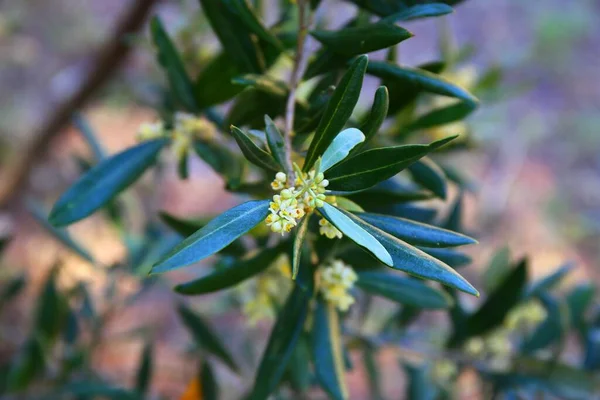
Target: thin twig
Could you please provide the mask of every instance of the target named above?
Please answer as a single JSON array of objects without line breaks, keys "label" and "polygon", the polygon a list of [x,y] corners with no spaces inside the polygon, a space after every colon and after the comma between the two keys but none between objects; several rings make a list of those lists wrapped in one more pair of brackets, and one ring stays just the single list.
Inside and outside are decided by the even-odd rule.
[{"label": "thin twig", "polygon": [[306,37],[308,32],[308,28],[311,23],[311,14],[307,15],[307,4],[306,0],[298,0],[297,4],[299,11],[299,29],[297,42],[297,46],[293,69],[290,80],[290,91],[286,106],[285,131],[284,136],[286,155],[286,166],[290,174],[293,170],[291,157],[292,151],[292,141],[295,112],[295,108],[296,92],[301,79],[307,64],[307,57],[305,57],[306,49]]}]

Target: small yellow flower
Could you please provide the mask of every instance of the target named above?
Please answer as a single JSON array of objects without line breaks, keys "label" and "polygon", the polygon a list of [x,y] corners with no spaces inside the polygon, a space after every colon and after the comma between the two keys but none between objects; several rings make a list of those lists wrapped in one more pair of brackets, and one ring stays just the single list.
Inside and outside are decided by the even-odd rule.
[{"label": "small yellow flower", "polygon": [[433,380],[441,386],[445,386],[451,383],[458,373],[458,369],[456,365],[453,361],[446,359],[440,359],[435,362],[432,368],[431,372],[431,376]]},{"label": "small yellow flower", "polygon": [[320,273],[320,290],[326,300],[334,305],[341,311],[347,311],[354,302],[354,298],[349,292],[353,287],[358,277],[352,268],[339,260],[335,260],[328,266],[322,269]]},{"label": "small yellow flower", "polygon": [[136,135],[136,139],[139,141],[154,140],[165,136],[167,133],[162,122],[156,122],[152,123],[143,123],[138,129]]},{"label": "small yellow flower", "polygon": [[278,172],[274,180],[271,184],[272,189],[276,191],[279,191],[285,188],[287,180],[287,176],[286,174],[282,172]]},{"label": "small yellow flower", "polygon": [[330,239],[339,238],[340,240],[343,236],[342,232],[340,231],[333,225],[328,221],[323,218],[319,220],[320,229],[319,227],[319,230],[320,234],[325,236]]},{"label": "small yellow flower", "polygon": [[213,125],[205,119],[183,112],[177,112],[175,115],[175,130],[183,132],[193,138],[204,139],[209,140],[213,138],[215,134],[215,129]]}]

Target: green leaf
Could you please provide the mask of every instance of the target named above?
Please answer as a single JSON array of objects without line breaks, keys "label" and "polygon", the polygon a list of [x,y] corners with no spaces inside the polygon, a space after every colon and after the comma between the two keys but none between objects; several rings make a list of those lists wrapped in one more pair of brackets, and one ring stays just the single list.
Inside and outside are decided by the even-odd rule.
[{"label": "green leaf", "polygon": [[242,86],[232,83],[233,78],[240,75],[240,69],[234,64],[226,53],[221,52],[210,61],[197,77],[193,85],[194,96],[197,103],[200,108],[205,108],[222,103],[232,98],[243,90]]},{"label": "green leaf", "polygon": [[357,244],[367,250],[382,262],[390,267],[394,264],[391,256],[381,243],[368,232],[356,223],[343,212],[327,203],[325,203],[323,207],[318,208],[319,213],[342,232]]},{"label": "green leaf", "polygon": [[413,36],[410,32],[390,22],[383,21],[383,20],[372,24],[354,27],[349,27],[334,31],[311,31],[311,35],[315,38],[330,50],[343,56],[350,57],[375,51],[387,48],[397,44]]},{"label": "green leaf", "polygon": [[265,67],[264,61],[261,54],[257,51],[257,47],[245,25],[232,9],[230,1],[216,0],[200,0],[201,5],[214,33],[217,35],[224,51],[241,72],[261,73]]},{"label": "green leaf", "polygon": [[237,15],[248,31],[252,33],[265,42],[270,44],[280,52],[285,49],[279,39],[265,27],[259,19],[255,12],[251,9],[246,0],[226,0],[231,10]]},{"label": "green leaf", "polygon": [[359,130],[355,128],[349,128],[342,131],[336,136],[323,154],[320,166],[320,172],[325,172],[332,167],[347,157],[350,152],[357,146],[365,140],[365,135]]},{"label": "green leaf", "polygon": [[366,291],[372,294],[379,295],[396,302],[419,308],[428,309],[438,309],[449,308],[453,302],[451,297],[444,292],[428,286],[422,282],[415,279],[402,277],[397,275],[383,272],[367,271],[369,272],[359,272],[358,277],[357,286]]},{"label": "green leaf", "polygon": [[153,42],[157,49],[158,53],[157,55],[159,63],[163,68],[169,82],[172,91],[179,103],[185,107],[188,111],[194,112],[198,112],[199,108],[196,103],[193,85],[191,80],[186,71],[179,54],[164,28],[159,18],[154,16],[150,24],[150,28]]},{"label": "green leaf", "polygon": [[14,278],[8,281],[4,287],[0,291],[0,311],[3,306],[12,300],[20,294],[27,284],[27,280],[25,276],[21,275]]},{"label": "green leaf", "polygon": [[29,198],[27,202],[27,207],[34,218],[44,229],[47,232],[71,251],[92,264],[96,264],[94,259],[87,249],[86,249],[79,243],[72,238],[66,229],[54,227],[46,218],[46,213],[41,204]]},{"label": "green leaf", "polygon": [[468,265],[472,262],[472,258],[465,254],[449,248],[433,248],[421,246],[418,246],[418,248],[426,253],[450,266],[455,269]]},{"label": "green leaf", "polygon": [[[477,311],[468,317],[467,322],[467,335],[464,339],[474,336],[484,335],[503,323],[504,319],[511,309],[519,303],[527,280],[527,260],[525,259],[518,264],[497,288],[491,293],[483,304],[479,307]],[[454,338],[461,343],[460,338]]]},{"label": "green leaf", "polygon": [[[360,204],[367,209],[381,209],[401,203],[413,201],[430,199],[434,195],[430,192],[410,183],[405,183],[394,178],[390,178],[373,186],[369,189],[353,193],[341,192],[338,194],[348,196],[354,201]],[[386,214],[393,214],[393,212],[379,212]]]},{"label": "green leaf", "polygon": [[312,375],[311,366],[311,350],[309,342],[309,335],[305,333],[300,338],[293,352],[289,362],[286,375],[292,388],[297,392],[304,393],[308,390],[311,384]]},{"label": "green leaf", "polygon": [[189,282],[177,285],[174,290],[180,294],[189,295],[198,295],[210,293],[232,287],[245,280],[260,273],[269,267],[281,252],[281,247],[275,247],[260,251],[258,254],[250,258],[237,261],[231,265],[224,268],[220,268],[205,276]]},{"label": "green leaf", "polygon": [[66,298],[62,295],[58,289],[56,282],[57,269],[53,268],[49,274],[38,298],[37,298],[33,330],[37,338],[41,340],[43,345],[50,345],[58,336],[66,321],[68,308],[67,307]]},{"label": "green leaf", "polygon": [[416,366],[408,364],[403,364],[404,371],[407,376],[408,384],[406,388],[406,394],[404,398],[414,400],[434,400],[436,397],[437,391],[434,385],[432,385],[429,376],[427,369],[423,366]]},{"label": "green leaf", "polygon": [[506,246],[494,253],[483,273],[483,284],[486,292],[491,292],[495,290],[497,286],[501,283],[510,272],[511,270],[510,257],[511,259],[510,249]]},{"label": "green leaf", "polygon": [[389,22],[406,21],[417,19],[447,15],[453,12],[453,8],[446,4],[442,3],[431,3],[429,4],[417,4],[397,13],[390,15],[382,20]]},{"label": "green leaf", "polygon": [[541,279],[536,281],[529,285],[522,298],[527,299],[533,297],[538,297],[550,290],[559,284],[574,267],[574,264],[569,263],[557,269],[557,270]]},{"label": "green leaf", "polygon": [[239,184],[243,172],[244,166],[240,158],[235,155],[226,147],[214,141],[194,140],[193,145],[194,150],[199,157],[203,160],[217,173],[224,177],[229,187],[234,187]]},{"label": "green leaf", "polygon": [[308,171],[327,148],[333,140],[342,129],[350,117],[358,100],[362,86],[363,79],[368,63],[368,57],[364,55],[359,57],[354,61],[341,80],[328,104],[309,147],[304,164],[304,171]]},{"label": "green leaf", "polygon": [[203,318],[185,306],[180,304],[178,307],[178,312],[184,324],[188,329],[192,335],[197,345],[204,350],[214,355],[227,365],[232,371],[238,372],[239,369],[235,361],[221,341],[220,336],[216,334]]},{"label": "green leaf", "polygon": [[362,358],[368,378],[370,394],[372,400],[383,400],[384,398],[381,392],[381,376],[380,369],[377,364],[376,354],[374,349],[370,346],[365,346],[362,353],[363,357]]},{"label": "green leaf", "polygon": [[202,363],[200,371],[200,380],[202,391],[202,400],[219,400],[219,390],[218,383],[212,368],[208,362],[205,359]]},{"label": "green leaf", "polygon": [[101,382],[93,381],[77,381],[79,382],[69,383],[61,387],[55,395],[50,398],[77,398],[94,399],[99,398],[113,400],[139,400],[139,395],[132,391]]},{"label": "green leaf", "polygon": [[477,243],[477,241],[467,236],[441,228],[402,218],[370,213],[356,213],[357,216],[368,223],[406,242],[414,245],[432,247],[453,247]]},{"label": "green leaf", "polygon": [[[309,308],[310,301],[312,297],[312,284],[308,289],[297,283],[280,312],[269,338],[267,345],[262,357],[254,382],[254,386],[249,398],[253,400],[266,400],[276,389],[284,373],[292,354],[303,331]],[[305,267],[310,269],[310,265],[303,265],[301,271]]]},{"label": "green leaf", "polygon": [[593,301],[596,289],[592,283],[588,282],[586,283],[582,283],[576,286],[567,294],[566,299],[567,304],[569,307],[569,314],[571,318],[571,326],[579,330],[580,334],[585,330],[585,314],[590,305]]},{"label": "green leaf", "polygon": [[292,253],[292,279],[296,280],[299,270],[301,261],[303,245],[306,235],[308,232],[308,225],[310,217],[306,216],[307,217],[303,218],[296,230],[294,238]]},{"label": "green leaf", "polygon": [[477,108],[477,104],[468,102],[458,102],[448,106],[433,110],[416,118],[410,123],[403,127],[403,133],[409,133],[419,129],[425,129],[446,124],[466,118],[470,114]]},{"label": "green leaf", "polygon": [[104,160],[95,166],[81,178],[68,190],[61,196],[54,206],[49,217],[49,222],[55,226],[64,226],[85,218],[106,204],[134,182],[143,174],[145,170],[155,163],[160,150],[169,142],[165,138],[142,143],[110,157]]},{"label": "green leaf", "polygon": [[382,244],[392,257],[393,261],[393,268],[421,278],[433,280],[467,293],[477,296],[480,295],[475,288],[470,284],[459,274],[447,265],[416,248],[369,224],[358,217],[344,211],[341,211],[354,222],[369,233]]},{"label": "green leaf", "polygon": [[[339,333],[339,323],[336,310],[323,299],[319,299],[314,316],[312,335],[313,359],[316,378],[319,383],[332,399],[339,400],[343,400],[349,398],[345,384],[343,365],[339,365],[343,359],[341,356],[341,339]],[[337,351],[338,357],[335,356]]]},{"label": "green leaf", "polygon": [[259,147],[249,138],[247,134],[235,126],[231,126],[232,133],[237,143],[247,160],[259,167],[269,171],[279,172],[281,168],[271,155]]},{"label": "green leaf", "polygon": [[267,75],[247,74],[248,75],[239,76],[233,79],[231,83],[246,87],[252,87],[260,91],[279,97],[287,97],[289,89],[285,82],[276,79]]},{"label": "green leaf", "polygon": [[73,117],[73,123],[80,132],[86,141],[92,152],[96,161],[100,161],[106,157],[106,153],[101,145],[98,141],[91,127],[88,122],[80,113],[76,113]]},{"label": "green leaf", "polygon": [[424,157],[408,167],[408,170],[416,183],[432,192],[442,199],[446,199],[447,189],[446,178],[443,170],[428,157]]},{"label": "green leaf", "polygon": [[44,350],[38,338],[32,337],[27,340],[16,359],[12,360],[9,369],[7,379],[7,388],[9,392],[13,392],[22,390],[28,387],[36,377],[44,371],[46,363],[44,355]]},{"label": "green leaf", "polygon": [[201,260],[219,251],[250,230],[265,219],[268,214],[270,200],[261,200],[259,201],[248,201],[225,212],[212,220],[206,225],[174,248],[161,260],[153,266],[151,273],[163,272],[188,265]]},{"label": "green leaf", "polygon": [[356,191],[366,189],[392,177],[419,159],[431,152],[443,146],[456,137],[456,136],[436,141],[428,145],[408,145],[385,147],[368,150],[355,156],[346,159],[329,170],[327,177],[330,183],[328,187],[329,190],[348,191]]},{"label": "green leaf", "polygon": [[336,202],[338,207],[350,212],[364,212],[365,210],[359,205],[353,201],[347,198],[343,197],[336,197]]},{"label": "green leaf", "polygon": [[[380,86],[375,93],[374,99],[370,114],[362,124],[361,129],[364,133],[366,138],[363,145],[372,139],[379,130],[387,115],[389,108],[389,93],[387,87],[383,86]],[[355,151],[362,146],[359,146],[353,150]]]},{"label": "green leaf", "polygon": [[543,293],[540,297],[546,311],[547,316],[523,342],[520,349],[526,354],[530,354],[538,350],[546,348],[551,345],[560,340],[566,335],[570,323],[569,308],[566,302],[554,298]]},{"label": "green leaf", "polygon": [[[267,142],[268,147],[273,157],[281,167],[281,172],[286,170],[286,151],[284,139],[281,133],[277,127],[268,115],[265,115],[265,124],[266,128],[265,131]],[[286,171],[288,173],[291,171]]]},{"label": "green leaf", "polygon": [[137,392],[141,395],[147,394],[152,377],[153,369],[152,363],[153,357],[152,344],[148,342],[144,345],[142,352],[139,365],[136,376],[136,383],[135,388]]}]

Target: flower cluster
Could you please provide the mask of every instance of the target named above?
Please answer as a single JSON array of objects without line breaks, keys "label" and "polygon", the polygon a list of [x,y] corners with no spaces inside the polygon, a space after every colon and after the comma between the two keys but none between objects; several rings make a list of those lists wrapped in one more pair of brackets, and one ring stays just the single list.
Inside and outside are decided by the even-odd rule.
[{"label": "flower cluster", "polygon": [[183,159],[191,146],[194,139],[211,139],[215,133],[214,127],[206,120],[187,113],[177,112],[175,115],[173,128],[169,129],[161,122],[145,123],[140,126],[137,133],[137,137],[138,141],[154,140],[160,138],[168,138],[172,139],[172,149],[178,160]]},{"label": "flower cluster", "polygon": [[352,268],[339,260],[334,260],[330,265],[322,269],[320,275],[320,290],[325,299],[336,307],[341,311],[347,311],[350,306],[355,302],[354,298],[349,292],[353,287],[358,277]]},{"label": "flower cluster", "polygon": [[[316,208],[322,207],[327,199],[325,192],[329,183],[322,173],[312,170],[307,173],[303,172],[295,165],[296,175],[294,182],[295,187],[288,184],[288,176],[282,172],[277,173],[274,180],[271,184],[272,189],[281,193],[273,196],[273,200],[270,204],[270,213],[266,219],[266,224],[270,227],[273,232],[284,234],[296,226],[299,220]],[[320,223],[321,227],[320,232],[330,238],[338,237],[342,238],[342,233],[326,221],[326,223]]]}]

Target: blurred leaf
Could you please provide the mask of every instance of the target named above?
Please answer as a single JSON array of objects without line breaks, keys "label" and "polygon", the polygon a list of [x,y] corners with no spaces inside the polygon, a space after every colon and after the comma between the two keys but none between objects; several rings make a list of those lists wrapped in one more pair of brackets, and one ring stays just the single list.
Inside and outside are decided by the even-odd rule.
[{"label": "blurred leaf", "polygon": [[151,21],[150,28],[153,42],[157,49],[157,56],[159,64],[162,66],[170,85],[172,91],[179,103],[184,106],[186,110],[193,112],[200,111],[196,103],[192,81],[188,75],[178,52],[168,35],[158,17],[154,17]]},{"label": "blurred leaf", "polygon": [[442,225],[443,227],[452,231],[464,233],[464,229],[462,224],[463,218],[463,193],[460,191],[458,195],[457,195],[448,215],[445,221]]},{"label": "blurred leaf", "polygon": [[367,374],[369,384],[371,399],[374,400],[383,400],[383,396],[381,392],[381,376],[375,355],[376,355],[374,350],[367,346],[363,350],[363,361]]},{"label": "blurred leaf", "polygon": [[594,298],[596,290],[594,284],[587,282],[589,283],[582,283],[574,287],[566,296],[566,301],[569,308],[569,314],[571,318],[571,326],[577,329],[582,337],[585,330],[585,314]]},{"label": "blurred leaf", "polygon": [[450,266],[455,269],[468,265],[472,262],[472,258],[465,254],[454,249],[446,248],[433,248],[421,246],[418,246],[419,249],[439,260]]},{"label": "blurred leaf", "polygon": [[368,232],[358,225],[343,212],[327,203],[324,203],[324,206],[318,209],[319,213],[349,238],[359,245],[367,250],[383,263],[389,266],[393,266],[393,261],[391,256],[381,243]]},{"label": "blurred leaf", "polygon": [[502,282],[488,297],[484,303],[479,307],[477,311],[468,317],[467,322],[466,337],[463,338],[455,337],[451,339],[451,343],[458,341],[459,344],[464,340],[470,337],[483,335],[491,331],[503,323],[506,316],[520,301],[522,294],[527,282],[527,260],[523,259],[518,264]]},{"label": "blurred leaf", "polygon": [[101,145],[98,141],[91,127],[86,119],[80,113],[76,113],[73,117],[73,123],[80,132],[86,141],[91,150],[95,160],[100,161],[106,157],[106,153]]},{"label": "blurred leaf", "polygon": [[281,253],[281,246],[261,250],[258,254],[250,258],[238,260],[228,267],[218,269],[207,275],[189,282],[177,285],[174,290],[180,294],[189,295],[197,295],[210,293],[229,288],[237,284],[258,274],[268,268]]},{"label": "blurred leaf", "polygon": [[413,36],[410,32],[390,22],[381,20],[381,21],[363,26],[349,27],[333,31],[326,31],[320,30],[310,32],[312,36],[322,43],[325,47],[334,52],[347,57],[351,57],[387,48],[397,44]]},{"label": "blurred leaf", "polygon": [[271,154],[275,160],[281,167],[280,171],[285,171],[290,174],[290,171],[286,171],[286,152],[285,144],[283,136],[275,124],[268,115],[265,115],[265,129],[267,144]]},{"label": "blurred leaf", "polygon": [[27,280],[25,275],[20,275],[8,281],[0,291],[0,309],[20,294],[23,290],[27,284]]},{"label": "blurred leaf", "polygon": [[392,268],[403,271],[411,275],[426,279],[434,280],[446,285],[476,296],[479,294],[476,289],[454,270],[445,264],[410,245],[365,222],[358,217],[344,211],[341,211],[358,225],[376,238],[386,249],[392,257],[394,263]]},{"label": "blurred leaf", "polygon": [[419,129],[425,129],[446,124],[466,118],[469,115],[477,108],[477,103],[465,102],[459,102],[454,104],[436,109],[428,112],[416,118],[410,123],[403,127],[403,133],[409,133]]},{"label": "blurred leaf", "polygon": [[164,272],[185,266],[201,260],[219,251],[250,230],[265,219],[268,214],[270,200],[262,200],[258,201],[249,201],[226,211],[211,221],[192,235],[185,239],[153,266],[151,273]]},{"label": "blurred leaf", "polygon": [[509,247],[505,246],[494,253],[488,265],[483,273],[483,284],[486,291],[490,292],[494,291],[510,272],[510,266],[511,268],[510,260],[511,256]]},{"label": "blurred leaf", "polygon": [[309,277],[308,288],[299,283],[304,269],[308,269],[311,265],[302,265],[298,279],[294,288],[280,312],[268,340],[267,346],[263,354],[254,382],[254,386],[249,398],[253,400],[266,400],[277,387],[283,375],[298,341],[302,333],[308,313],[313,290],[312,282]]},{"label": "blurred leaf", "polygon": [[196,154],[212,168],[216,172],[226,179],[228,186],[235,186],[239,184],[243,171],[243,165],[240,159],[226,147],[214,141],[210,141],[194,140],[193,147]]},{"label": "blurred leaf", "polygon": [[50,397],[53,398],[63,398],[67,393],[77,398],[90,398],[94,399],[99,398],[113,400],[139,400],[138,394],[123,388],[116,387],[106,383],[92,381],[88,382],[84,381],[79,381],[64,386],[59,390],[60,396]]},{"label": "blurred leaf", "polygon": [[357,58],[348,69],[342,78],[327,106],[312,140],[306,156],[303,169],[307,172],[313,166],[319,156],[321,156],[349,119],[358,100],[362,86],[363,79],[368,63],[368,57],[363,55]]},{"label": "blurred leaf", "polygon": [[427,4],[416,4],[400,12],[390,15],[382,20],[390,22],[402,21],[406,21],[430,17],[442,16],[454,12],[453,8],[446,4],[442,3],[431,3]]},{"label": "blurred leaf", "polygon": [[163,211],[158,212],[161,221],[165,223],[167,226],[180,235],[184,237],[190,236],[209,222],[205,219],[183,219]]},{"label": "blurred leaf", "polygon": [[389,94],[388,89],[384,86],[380,86],[376,91],[370,113],[361,125],[361,129],[364,133],[365,137],[365,141],[354,149],[354,153],[374,137],[381,127],[387,115],[389,107]]},{"label": "blurred leaf", "polygon": [[242,86],[255,88],[257,90],[279,97],[287,97],[289,89],[286,83],[267,75],[249,74],[239,76],[233,79],[232,83]]},{"label": "blurred leaf", "polygon": [[25,389],[31,384],[33,380],[43,372],[45,368],[46,362],[44,355],[44,351],[40,342],[36,337],[30,337],[25,343],[15,360],[11,362],[8,372],[7,381],[7,390],[10,392],[17,392]]},{"label": "blurred leaf", "polygon": [[270,44],[280,52],[284,50],[283,46],[279,39],[265,27],[259,19],[255,12],[251,9],[246,0],[225,0],[231,10],[237,15],[248,31],[257,36],[257,37]]},{"label": "blurred leaf", "polygon": [[429,309],[441,309],[450,307],[452,304],[452,299],[444,292],[428,286],[418,280],[403,277],[393,274],[382,272],[368,271],[358,273],[357,286],[369,293],[382,296],[390,300],[403,304],[420,308]]},{"label": "blurred leaf", "polygon": [[339,322],[336,309],[329,303],[322,299],[319,299],[315,312],[312,332],[313,360],[316,378],[319,383],[332,399],[339,400],[348,399],[348,394],[345,382],[340,333],[339,332]]},{"label": "blurred leaf", "polygon": [[178,160],[177,161],[177,172],[180,179],[185,180],[189,177],[188,160],[188,155],[186,151],[186,154]]},{"label": "blurred leaf", "polygon": [[231,126],[231,131],[244,156],[245,156],[248,161],[261,168],[270,171],[278,172],[282,169],[275,160],[272,155],[263,150],[259,147],[249,138],[247,134],[235,126]]},{"label": "blurred leaf", "polygon": [[153,373],[153,355],[152,344],[148,341],[144,346],[142,352],[139,365],[137,371],[135,388],[137,393],[143,396],[147,395],[148,391],[151,381]]},{"label": "blurred leaf", "polygon": [[44,346],[50,345],[58,336],[65,324],[68,310],[67,306],[66,299],[59,291],[56,284],[56,276],[58,272],[54,267],[49,273],[39,296],[36,300],[36,307],[33,331]]},{"label": "blurred leaf", "polygon": [[214,355],[227,365],[233,372],[238,372],[239,368],[231,355],[222,342],[219,335],[215,333],[209,325],[197,314],[185,306],[181,304],[177,308],[180,316],[184,324],[190,332],[197,346],[205,351]]},{"label": "blurred leaf", "polygon": [[415,366],[408,364],[403,364],[404,370],[408,380],[408,384],[406,388],[406,399],[415,400],[433,400],[436,396],[435,386],[431,382],[428,375],[428,372],[424,366]]},{"label": "blurred leaf", "polygon": [[[348,194],[343,193],[366,208],[375,209],[385,208],[392,203],[398,203],[429,199],[433,197],[432,193],[410,183],[401,182],[394,178],[390,178],[375,185],[366,190]],[[381,212],[385,214],[394,214],[391,212]]]},{"label": "blurred leaf", "polygon": [[447,189],[446,178],[443,170],[428,157],[424,157],[408,167],[408,169],[414,181],[421,186],[433,192],[441,199],[446,199]]},{"label": "blurred leaf", "polygon": [[65,321],[62,334],[64,342],[70,345],[74,345],[76,342],[80,332],[79,322],[76,313],[72,310],[65,303]]},{"label": "blurred leaf", "polygon": [[55,226],[64,226],[85,218],[117,196],[120,192],[129,186],[139,178],[147,168],[154,164],[161,149],[169,142],[165,138],[142,143],[110,157],[104,160],[95,166],[64,193],[55,204],[49,216],[49,222]]},{"label": "blurred leaf", "polygon": [[337,164],[348,156],[352,149],[364,142],[365,136],[361,131],[355,128],[349,128],[340,132],[333,140],[322,155],[322,160],[320,166],[320,172],[325,172],[333,166]]},{"label": "blurred leaf", "polygon": [[293,352],[289,362],[287,372],[290,384],[295,391],[302,393],[306,392],[310,388],[312,375],[311,377],[310,355],[311,357],[308,335],[304,334],[300,338]]},{"label": "blurred leaf", "polygon": [[533,297],[539,297],[559,284],[574,267],[574,264],[568,263],[559,268],[552,273],[530,284],[523,295],[524,300]]},{"label": "blurred leaf", "polygon": [[384,147],[369,150],[347,159],[332,168],[326,176],[330,183],[327,189],[342,191],[356,191],[369,188],[383,181],[392,177],[419,159],[442,146],[457,137],[455,136],[433,142],[428,145],[408,145]]},{"label": "blurred leaf", "polygon": [[[218,383],[215,376],[214,372],[210,364],[206,360],[202,362],[200,374],[201,389],[202,395],[201,400],[219,400],[219,390]],[[192,400],[196,400],[199,398],[189,399]]]},{"label": "blurred leaf", "polygon": [[241,72],[259,73],[263,71],[265,66],[261,55],[257,50],[256,45],[251,36],[246,26],[231,8],[231,1],[215,0],[200,0],[201,5],[214,33],[217,35],[224,51]]},{"label": "blurred leaf", "polygon": [[194,96],[197,103],[200,108],[205,108],[222,103],[232,98],[243,90],[242,86],[232,83],[233,78],[240,75],[240,70],[231,60],[228,54],[221,52],[212,59],[201,72],[193,84]]},{"label": "blurred leaf", "polygon": [[292,259],[292,279],[295,280],[298,274],[301,262],[302,253],[303,245],[305,238],[308,232],[308,224],[311,216],[305,216],[302,220],[296,230],[294,237],[293,247],[291,261]]},{"label": "blurred leaf", "polygon": [[87,249],[86,249],[72,238],[66,229],[60,228],[56,228],[50,223],[46,217],[46,213],[41,204],[40,204],[32,199],[28,199],[27,203],[27,207],[36,221],[40,224],[42,228],[54,238],[61,243],[71,251],[90,263],[95,264],[95,261]]},{"label": "blurred leaf", "polygon": [[545,307],[547,315],[545,320],[525,339],[521,346],[521,351],[526,354],[530,354],[536,351],[547,347],[562,339],[566,334],[569,327],[570,318],[569,313],[569,309],[566,303],[547,295],[540,295],[540,299]]},{"label": "blurred leaf", "polygon": [[467,236],[441,228],[402,218],[388,216],[379,214],[365,213],[356,213],[357,216],[372,225],[402,240],[414,245],[433,247],[450,247],[459,246],[477,243],[477,241]]}]

